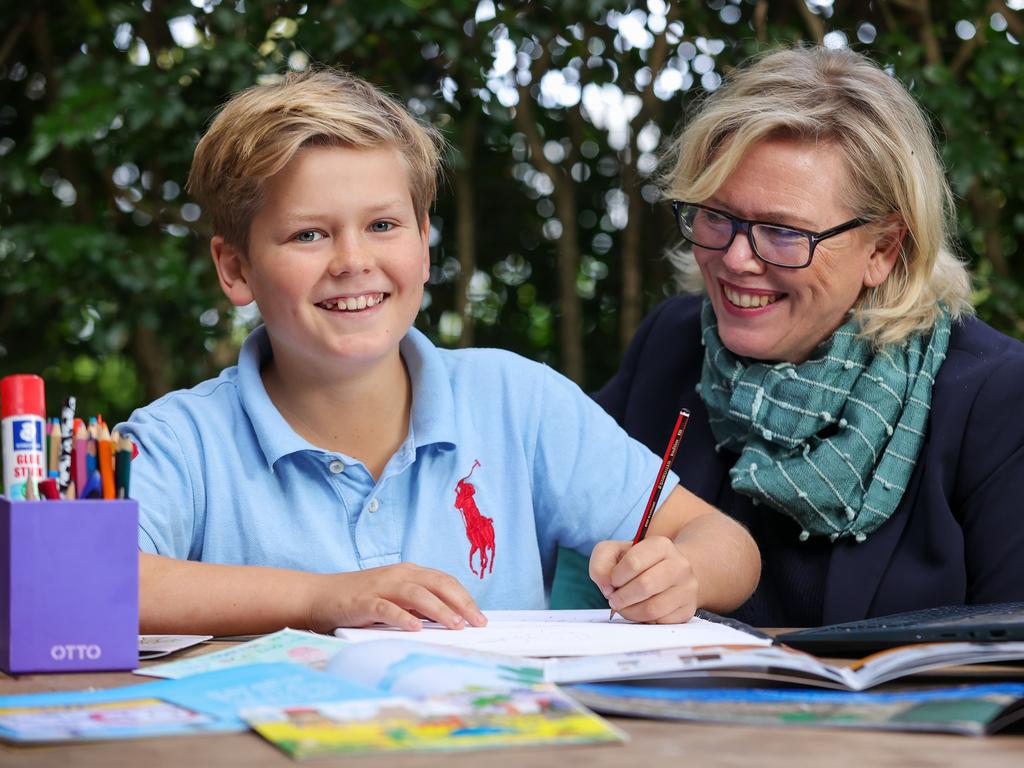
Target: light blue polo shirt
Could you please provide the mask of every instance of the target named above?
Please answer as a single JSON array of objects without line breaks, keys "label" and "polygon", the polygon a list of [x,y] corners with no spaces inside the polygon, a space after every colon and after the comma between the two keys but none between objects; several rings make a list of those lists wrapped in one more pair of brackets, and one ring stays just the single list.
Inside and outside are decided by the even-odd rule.
[{"label": "light blue polo shirt", "polygon": [[[140,451],[131,468],[131,495],[140,502],[139,547],[146,552],[215,563],[275,566],[317,572],[341,572],[407,562],[441,570],[457,577],[483,609],[544,609],[559,543],[588,555],[599,540],[633,538],[661,460],[627,434],[573,383],[548,367],[505,351],[490,349],[440,350],[413,328],[399,346],[411,378],[413,393],[409,435],[376,481],[358,459],[318,448],[295,433],[272,403],[260,379],[260,366],[272,353],[264,327],[253,330],[242,346],[238,365],[191,389],[174,392],[135,412],[117,428],[137,441]],[[661,498],[666,498],[679,480],[671,473]]]}]

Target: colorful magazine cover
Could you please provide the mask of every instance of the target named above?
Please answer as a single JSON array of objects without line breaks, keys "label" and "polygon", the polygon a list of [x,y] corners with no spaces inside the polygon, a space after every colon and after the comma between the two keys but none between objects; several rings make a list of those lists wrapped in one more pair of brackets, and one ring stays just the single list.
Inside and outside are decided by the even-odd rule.
[{"label": "colorful magazine cover", "polygon": [[626,741],[625,734],[584,708],[554,686],[542,685],[511,690],[468,692],[417,698],[406,697],[282,707],[262,707],[242,710],[241,716],[263,737],[296,759],[360,753],[390,753],[412,751],[449,751],[522,746],[615,743]]},{"label": "colorful magazine cover", "polygon": [[578,701],[603,714],[700,722],[765,726],[832,727],[885,730],[941,732],[968,735],[992,733],[1024,716],[1024,683],[999,683],[982,685],[967,685],[876,693],[810,690],[794,688],[683,688],[636,684],[588,684],[572,686],[569,690]]},{"label": "colorful magazine cover", "polygon": [[267,704],[286,705],[309,700],[336,701],[382,697],[382,693],[341,678],[293,664],[258,664],[210,672],[179,680],[164,680],[106,690],[26,694],[0,697],[0,739],[16,743],[38,743],[147,737],[200,733],[245,731],[247,726],[236,714],[241,707]]}]

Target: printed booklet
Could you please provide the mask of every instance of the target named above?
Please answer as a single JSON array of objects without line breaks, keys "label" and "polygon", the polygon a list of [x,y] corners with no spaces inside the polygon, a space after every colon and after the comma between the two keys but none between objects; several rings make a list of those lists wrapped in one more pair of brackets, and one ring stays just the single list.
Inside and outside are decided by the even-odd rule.
[{"label": "printed booklet", "polygon": [[755,647],[739,646],[713,646],[584,657],[549,659],[545,665],[545,680],[556,683],[576,683],[651,678],[670,679],[710,677],[732,677],[762,679],[844,690],[859,691],[912,674],[963,665],[984,663],[989,664],[1024,659],[1024,641],[996,643],[938,643],[903,646],[876,653],[849,664],[833,665],[809,654],[779,645]]},{"label": "printed booklet", "polygon": [[966,735],[983,735],[995,732],[1021,719],[1024,714],[1024,683],[995,683],[994,684],[929,687],[916,690],[875,692],[828,691],[796,688],[690,688],[645,686],[641,684],[586,684],[570,687],[569,691],[577,701],[603,714],[694,722],[781,727],[829,727],[900,731],[938,732]]}]

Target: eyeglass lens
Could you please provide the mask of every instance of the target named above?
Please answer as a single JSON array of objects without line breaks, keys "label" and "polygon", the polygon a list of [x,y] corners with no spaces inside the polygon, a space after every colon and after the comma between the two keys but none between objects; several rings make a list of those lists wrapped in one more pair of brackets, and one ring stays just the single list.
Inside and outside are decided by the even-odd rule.
[{"label": "eyeglass lens", "polygon": [[[750,234],[755,252],[764,260],[783,266],[802,266],[809,261],[811,243],[806,234],[786,227],[764,224],[750,225]],[[683,205],[679,211],[679,222],[683,235],[696,246],[717,250],[727,248],[732,242],[734,230],[746,229],[742,224],[722,214],[692,205]]]}]

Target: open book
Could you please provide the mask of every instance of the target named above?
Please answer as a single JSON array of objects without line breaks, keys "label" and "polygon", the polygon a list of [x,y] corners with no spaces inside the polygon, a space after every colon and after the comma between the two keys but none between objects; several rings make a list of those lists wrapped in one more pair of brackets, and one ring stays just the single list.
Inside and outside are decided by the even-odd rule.
[{"label": "open book", "polygon": [[711,613],[679,625],[637,625],[618,617],[610,622],[606,610],[586,611],[488,611],[488,626],[453,631],[425,622],[423,631],[410,633],[387,628],[339,629],[335,635],[354,644],[372,644],[389,639],[449,646],[474,651],[540,659],[545,682],[574,683],[647,678],[679,679],[710,676],[766,679],[829,688],[858,691],[911,674],[958,665],[1024,660],[1024,641],[988,643],[960,642],[904,646],[877,653],[851,664],[831,664],[813,655],[775,644],[761,632],[718,622]]},{"label": "open book", "polygon": [[545,680],[558,683],[575,683],[649,678],[674,679],[707,677],[729,677],[762,679],[844,690],[859,691],[913,674],[962,665],[1024,660],[1024,642],[986,643],[964,643],[925,644],[899,647],[874,654],[849,665],[828,663],[812,655],[782,646],[710,646],[583,657],[550,659],[545,662]]}]

